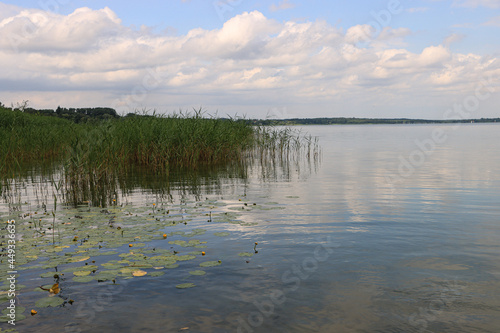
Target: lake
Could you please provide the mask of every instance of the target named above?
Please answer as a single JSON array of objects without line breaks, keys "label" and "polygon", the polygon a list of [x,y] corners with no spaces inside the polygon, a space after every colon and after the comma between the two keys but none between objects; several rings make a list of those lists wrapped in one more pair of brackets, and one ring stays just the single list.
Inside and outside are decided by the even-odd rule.
[{"label": "lake", "polygon": [[[18,306],[26,307],[25,318],[14,326],[2,324],[2,329],[13,328],[24,332],[499,332],[500,323],[500,127],[495,124],[460,124],[456,125],[396,125],[306,126],[301,129],[319,138],[321,149],[319,158],[291,157],[287,160],[252,164],[242,172],[225,170],[203,174],[200,178],[172,180],[166,192],[153,178],[137,174],[126,191],[112,192],[115,204],[109,207],[65,206],[59,201],[54,217],[49,206],[36,235],[45,242],[37,258],[19,258],[35,268],[20,270],[16,282],[24,287],[18,293]],[[2,219],[15,218],[20,231],[33,232],[46,203],[51,200],[54,186],[41,176],[18,181],[7,192],[0,208]],[[35,290],[59,282],[61,305],[49,307],[35,306],[36,301],[47,296],[48,290]],[[54,250],[57,238],[72,245]],[[67,259],[54,267],[51,263],[57,255]],[[105,225],[102,230],[86,223]],[[37,309],[37,315],[29,315],[30,309]],[[84,265],[97,267],[87,272]],[[52,275],[65,270],[56,280]],[[98,239],[107,235],[114,241]],[[110,269],[114,275],[103,274]],[[153,258],[157,252],[163,258]]]}]

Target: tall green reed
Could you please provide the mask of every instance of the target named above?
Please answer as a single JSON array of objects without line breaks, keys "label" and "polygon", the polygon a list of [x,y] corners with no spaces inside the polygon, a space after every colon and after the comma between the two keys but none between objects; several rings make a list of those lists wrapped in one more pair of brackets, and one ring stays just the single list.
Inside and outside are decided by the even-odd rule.
[{"label": "tall green reed", "polygon": [[38,168],[45,165],[48,169],[63,166],[64,186],[68,201],[75,205],[89,200],[94,205],[106,206],[111,203],[112,198],[116,197],[116,189],[120,176],[126,175],[132,170],[142,169],[162,177],[168,177],[169,173],[181,170],[193,170],[233,163],[244,164],[249,155],[260,155],[262,163],[276,163],[277,158],[282,160],[290,158],[293,151],[299,152],[306,142],[309,147],[316,145],[312,139],[300,135],[288,128],[254,127],[245,120],[207,117],[199,110],[191,114],[155,115],[138,115],[106,120],[77,124],[65,119],[29,114],[0,107],[0,176],[13,178],[27,168]]}]

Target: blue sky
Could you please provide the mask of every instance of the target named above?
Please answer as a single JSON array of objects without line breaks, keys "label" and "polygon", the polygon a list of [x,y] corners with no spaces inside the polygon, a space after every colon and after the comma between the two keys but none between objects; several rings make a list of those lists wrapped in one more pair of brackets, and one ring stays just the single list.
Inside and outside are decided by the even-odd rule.
[{"label": "blue sky", "polygon": [[[257,10],[269,18],[284,22],[289,20],[306,21],[325,20],[332,25],[346,29],[358,24],[365,24],[374,20],[372,12],[378,13],[387,8],[389,0],[331,1],[320,0],[284,1],[223,0],[219,1],[204,0],[166,1],[159,0],[131,1],[113,0],[109,1],[71,0],[19,0],[2,2],[27,8],[48,8],[66,15],[81,7],[87,7],[97,10],[106,6],[112,9],[122,20],[124,25],[138,28],[143,25],[150,27],[157,33],[185,34],[195,27],[211,30],[221,28],[225,20],[242,13]],[[402,0],[398,1],[404,11],[397,15],[391,15],[391,27],[407,27],[416,33],[409,38],[412,50],[417,51],[429,45],[436,45],[452,33],[464,34],[463,39],[451,47],[459,52],[500,53],[500,39],[495,39],[500,31],[482,25],[500,14],[500,6],[487,7],[483,6],[465,6],[466,1],[406,1]],[[272,10],[272,5],[279,6],[280,3],[285,5],[283,10]]]},{"label": "blue sky", "polygon": [[454,104],[470,100],[469,95],[486,88],[489,94],[467,112],[473,117],[498,117],[500,64],[500,0],[424,0],[346,1],[292,0],[260,1],[245,0],[105,1],[63,0],[19,0],[0,2],[0,38],[10,41],[0,44],[0,55],[4,60],[0,66],[0,101],[9,104],[28,99],[33,107],[82,106],[112,106],[123,112],[144,108],[168,112],[202,106],[210,112],[217,110],[223,114],[244,114],[250,117],[309,117],[324,116],[442,118]]}]

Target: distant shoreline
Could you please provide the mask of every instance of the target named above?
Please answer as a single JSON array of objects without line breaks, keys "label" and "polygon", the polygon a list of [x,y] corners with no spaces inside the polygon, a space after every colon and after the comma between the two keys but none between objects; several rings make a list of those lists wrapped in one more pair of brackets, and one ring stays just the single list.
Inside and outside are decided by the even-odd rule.
[{"label": "distant shoreline", "polygon": [[248,120],[254,125],[271,126],[273,125],[278,126],[305,125],[358,125],[362,124],[366,125],[385,124],[446,124],[469,123],[500,123],[500,118],[461,119],[435,120],[419,119],[397,118],[345,118],[342,117],[338,118],[302,118],[280,119],[268,119],[264,120],[258,119],[252,119]]},{"label": "distant shoreline", "polygon": [[[391,118],[366,118],[344,117],[328,117],[306,118],[270,119],[253,119],[223,118],[219,119],[242,121],[247,122],[252,125],[271,126],[316,125],[329,125],[390,124],[445,124],[468,123],[500,123],[500,118],[454,119],[447,119],[443,120],[429,119]],[[145,113],[129,113],[125,115],[119,115],[115,109],[106,107],[86,108],[63,108],[59,107],[55,110],[49,109],[36,109],[27,107],[27,101],[25,105],[17,108],[7,108],[0,102],[0,108],[9,109],[13,111],[20,111],[35,115],[62,118],[78,123],[96,120],[114,119],[132,117],[150,117],[155,116]],[[199,117],[203,117],[203,113],[201,109],[195,112]],[[189,115],[188,111],[185,115]]]}]

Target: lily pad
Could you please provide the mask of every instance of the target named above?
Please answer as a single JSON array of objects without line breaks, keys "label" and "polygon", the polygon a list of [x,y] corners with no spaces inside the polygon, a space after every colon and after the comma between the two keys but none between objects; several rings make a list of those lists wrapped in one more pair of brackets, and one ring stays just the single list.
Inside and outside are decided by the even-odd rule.
[{"label": "lily pad", "polygon": [[201,270],[197,270],[193,271],[190,271],[189,274],[197,276],[201,276],[206,274],[206,272]]},{"label": "lily pad", "polygon": [[[17,322],[26,319],[26,316],[16,311],[15,317],[15,321]],[[4,316],[0,316],[0,322],[8,322],[13,319],[9,317],[6,315],[2,315]]]},{"label": "lily pad", "polygon": [[55,272],[45,272],[41,274],[40,277],[44,278],[53,277],[55,276],[53,275],[58,275],[61,273]]},{"label": "lily pad", "polygon": [[173,241],[169,241],[169,244],[174,245],[184,246],[188,243],[186,241],[180,240],[177,240]]},{"label": "lily pad", "polygon": [[115,279],[116,275],[117,275],[121,272],[120,271],[112,270],[108,271],[102,271],[98,274],[93,277],[93,278],[99,282],[107,281],[110,280]]},{"label": "lily pad", "polygon": [[[17,316],[18,315],[19,315],[23,313],[26,309],[25,307],[20,306],[16,306],[15,311]],[[9,309],[5,308],[7,309],[2,310],[3,315],[4,314],[8,314],[10,311],[10,309]]]},{"label": "lily pad", "polygon": [[38,287],[35,288],[34,291],[39,292],[47,293],[46,292],[46,290],[49,290],[53,285],[54,284],[49,284],[47,285],[43,285],[42,288]]},{"label": "lily pad", "polygon": [[66,260],[71,263],[77,262],[81,262],[89,259],[91,258],[88,256],[77,256],[73,257]]},{"label": "lily pad", "polygon": [[64,301],[62,298],[58,297],[45,297],[35,302],[35,306],[38,307],[56,307],[64,303]]},{"label": "lily pad", "polygon": [[148,273],[145,271],[139,270],[135,270],[137,271],[132,272],[132,274],[134,277],[138,277],[147,275]]},{"label": "lily pad", "polygon": [[111,269],[111,270],[123,268],[125,266],[124,264],[114,263],[105,263],[101,264],[101,266],[106,269]]},{"label": "lily pad", "polygon": [[76,282],[85,283],[89,282],[95,279],[94,278],[93,276],[77,276],[72,279],[72,280]]},{"label": "lily pad", "polygon": [[99,256],[113,255],[117,254],[119,252],[113,251],[108,251],[106,252],[101,252],[94,254],[97,256],[98,256],[101,255]]},{"label": "lily pad", "polygon": [[98,266],[94,265],[86,265],[84,266],[72,267],[64,269],[62,272],[65,273],[70,273],[78,271],[89,271],[97,270],[98,268]]},{"label": "lily pad", "polygon": [[124,267],[126,268],[122,268],[119,270],[122,275],[128,275],[133,274],[134,271],[137,271],[137,268],[129,267]]},{"label": "lily pad", "polygon": [[221,262],[219,261],[208,261],[206,262],[200,263],[199,267],[213,267],[221,265]]},{"label": "lily pad", "polygon": [[134,262],[130,265],[131,267],[140,268],[152,268],[153,266],[153,265],[144,261],[137,261],[135,262]]},{"label": "lily pad", "polygon": [[246,252],[242,252],[242,253],[237,254],[242,257],[252,257],[255,253]]},{"label": "lily pad", "polygon": [[184,289],[191,288],[195,287],[196,285],[192,283],[186,283],[182,284],[176,285],[176,288],[180,289]]},{"label": "lily pad", "polygon": [[64,248],[69,248],[69,246],[56,246],[51,248],[45,249],[46,254],[47,253],[51,253],[63,251]]},{"label": "lily pad", "polygon": [[177,256],[174,258],[178,261],[184,261],[191,260],[196,258],[196,256],[192,255],[183,255],[181,256]]},{"label": "lily pad", "polygon": [[91,271],[76,271],[72,273],[76,276],[86,276],[90,275]]},{"label": "lily pad", "polygon": [[205,229],[194,229],[189,233],[184,234],[185,237],[193,237],[199,235],[203,235],[207,232],[206,231]]},{"label": "lily pad", "polygon": [[184,247],[196,247],[201,244],[206,244],[206,242],[203,242],[199,240],[191,240],[188,242],[181,240],[176,240],[174,241],[170,241],[169,244],[173,244],[178,245]]}]

